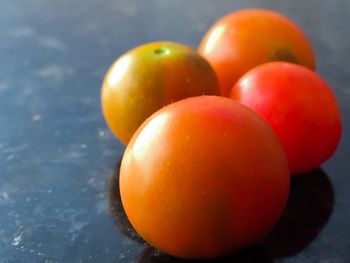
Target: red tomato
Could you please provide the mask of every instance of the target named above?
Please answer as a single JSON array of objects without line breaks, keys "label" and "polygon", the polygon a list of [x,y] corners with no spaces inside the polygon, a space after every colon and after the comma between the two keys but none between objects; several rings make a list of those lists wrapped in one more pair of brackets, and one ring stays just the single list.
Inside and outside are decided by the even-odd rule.
[{"label": "red tomato", "polygon": [[269,123],[276,133],[284,146],[292,173],[302,173],[307,172],[319,166],[325,161],[331,157],[337,147],[341,134],[341,123],[340,114],[336,100],[330,88],[324,80],[314,72],[304,67],[288,63],[278,62],[274,62],[256,67],[242,77],[231,91],[231,98],[237,100],[250,108]]},{"label": "red tomato", "polygon": [[277,221],[285,205],[289,190],[290,177],[286,157],[281,145],[271,128],[252,111],[228,98],[209,96],[201,96],[183,100],[167,106],[157,112],[144,122],[134,135],[127,147],[122,161],[120,173],[120,191],[123,205],[130,222],[139,234],[148,242],[165,253],[182,258],[212,258],[222,256],[250,245],[261,239]]},{"label": "red tomato", "polygon": [[211,64],[218,75],[221,87],[221,96],[229,96],[230,90],[240,77],[252,68],[260,64],[272,61],[283,61],[296,63],[314,69],[315,67],[315,60],[311,46],[306,37],[299,27],[286,17],[271,11],[259,9],[254,9],[250,10],[242,10],[229,14],[214,24],[205,36],[200,44],[199,51]]},{"label": "red tomato", "polygon": [[181,44],[170,42],[155,42],[143,45],[133,49],[122,55],[110,68],[104,79],[101,97],[103,113],[106,120],[113,133],[123,142],[127,144],[133,134],[143,121],[153,113],[162,107],[170,103],[184,98],[206,94],[207,95],[219,95],[219,84],[215,73],[207,61],[195,51],[188,47]]}]

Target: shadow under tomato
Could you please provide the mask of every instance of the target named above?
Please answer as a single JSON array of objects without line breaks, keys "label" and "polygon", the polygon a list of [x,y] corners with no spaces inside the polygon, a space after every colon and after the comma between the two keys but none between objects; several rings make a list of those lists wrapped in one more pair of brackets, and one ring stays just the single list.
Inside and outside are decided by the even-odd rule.
[{"label": "shadow under tomato", "polygon": [[334,194],[332,185],[327,175],[323,170],[318,168],[310,173],[292,176],[290,194],[286,207],[278,223],[261,244],[270,254],[273,258],[282,257],[286,257],[294,255],[300,252],[304,249],[316,238],[323,227],[329,219],[333,209],[334,199]]},{"label": "shadow under tomato", "polygon": [[[261,243],[224,258],[206,262],[225,262],[248,263],[252,262],[261,263],[272,262],[271,258],[275,258],[292,256],[300,252],[308,246],[317,236],[323,227],[327,222],[332,212],[334,200],[334,194],[332,184],[324,171],[319,168],[309,173],[292,177],[290,195],[285,210],[278,223],[269,234]],[[141,244],[146,243],[136,232],[129,222],[122,205],[119,189],[119,174],[121,159],[114,170],[109,183],[109,210],[115,222],[122,234],[135,241]],[[146,247],[137,257],[136,262],[142,263],[175,262],[197,262],[199,261],[178,259],[162,253],[151,247]]]},{"label": "shadow under tomato", "polygon": [[120,159],[117,164],[115,168],[109,181],[108,187],[109,207],[109,211],[112,216],[114,221],[120,230],[122,234],[131,239],[141,244],[146,243],[136,232],[129,221],[125,213],[122,203],[119,188],[119,174],[121,162],[122,159]]},{"label": "shadow under tomato", "polygon": [[270,263],[274,262],[262,247],[256,245],[226,257],[210,260],[191,260],[179,259],[160,252],[156,249],[152,247],[147,247],[139,254],[134,262],[137,263],[194,263],[198,262],[217,263]]}]

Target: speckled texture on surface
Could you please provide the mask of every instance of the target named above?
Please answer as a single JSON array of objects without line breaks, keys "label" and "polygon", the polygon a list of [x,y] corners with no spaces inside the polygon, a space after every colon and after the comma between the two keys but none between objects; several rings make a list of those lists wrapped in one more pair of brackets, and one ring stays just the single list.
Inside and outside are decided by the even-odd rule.
[{"label": "speckled texture on surface", "polygon": [[[222,262],[345,263],[350,262],[350,173],[350,136],[350,32],[348,28],[350,4],[349,0],[269,1],[221,0],[217,1],[207,0],[128,0],[63,0],[57,1],[35,0],[0,0],[0,217],[0,262],[43,262],[47,263],[70,262],[179,262],[130,239],[121,233],[130,233],[130,228],[125,230],[109,212],[110,199],[107,186],[125,147],[113,137],[105,125],[100,109],[100,86],[104,73],[112,62],[125,51],[140,44],[156,40],[173,40],[196,47],[204,33],[215,20],[232,10],[249,7],[266,7],[283,12],[302,26],[309,37],[316,51],[318,71],[332,86],[340,104],[344,126],[343,138],[335,156],[308,179],[293,180],[294,194],[281,229],[275,231],[273,236],[263,244],[223,260]],[[294,221],[301,226],[293,231],[286,231],[285,226]]]}]

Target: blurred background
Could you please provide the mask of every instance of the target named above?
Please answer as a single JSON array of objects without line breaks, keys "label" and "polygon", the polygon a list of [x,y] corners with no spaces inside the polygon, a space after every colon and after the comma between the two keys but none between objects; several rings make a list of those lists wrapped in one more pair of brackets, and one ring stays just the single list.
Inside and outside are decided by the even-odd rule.
[{"label": "blurred background", "polygon": [[270,1],[214,0],[128,0],[59,0],[0,0],[0,262],[180,262],[154,250],[141,243],[124,218],[116,190],[118,164],[125,148],[109,131],[102,116],[100,106],[100,90],[103,77],[110,64],[125,51],[144,43],[159,40],[170,40],[183,43],[196,48],[204,34],[217,19],[232,11],[243,8],[266,8],[282,12],[300,25],[311,41],[317,58],[317,70],[331,85],[340,104],[343,121],[343,136],[337,152],[331,160],[307,178],[295,179],[292,183],[292,196],[282,221],[273,234],[263,243],[224,260],[223,262],[305,262],[340,263],[350,262],[350,195],[349,191],[350,179],[348,172],[350,167],[349,133],[350,103],[350,32],[348,28],[350,4],[349,0]]}]

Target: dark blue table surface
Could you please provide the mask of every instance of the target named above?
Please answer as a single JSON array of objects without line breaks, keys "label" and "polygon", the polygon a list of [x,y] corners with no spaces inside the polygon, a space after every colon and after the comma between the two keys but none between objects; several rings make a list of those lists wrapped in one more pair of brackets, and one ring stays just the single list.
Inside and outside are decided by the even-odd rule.
[{"label": "dark blue table surface", "polygon": [[131,0],[127,1],[117,0],[0,0],[0,262],[49,262],[179,262],[177,260],[162,254],[142,243],[128,225],[123,213],[117,191],[118,164],[125,148],[110,132],[106,126],[100,110],[100,87],[103,76],[110,64],[125,51],[140,44],[157,40],[172,40],[196,47],[204,33],[215,20],[233,10],[250,7],[262,7],[280,11],[295,20],[304,30],[309,37],[316,51],[318,71],[331,85],[340,104],[343,122],[343,137],[334,157],[313,173],[293,179],[290,199],[286,210],[279,224],[262,243],[222,260],[222,262],[295,262],[350,263],[350,150],[349,146],[350,118],[350,37],[349,22],[350,0],[273,1],[214,0]]}]

